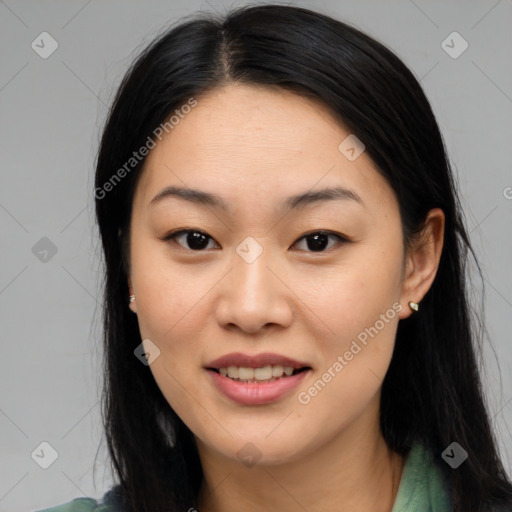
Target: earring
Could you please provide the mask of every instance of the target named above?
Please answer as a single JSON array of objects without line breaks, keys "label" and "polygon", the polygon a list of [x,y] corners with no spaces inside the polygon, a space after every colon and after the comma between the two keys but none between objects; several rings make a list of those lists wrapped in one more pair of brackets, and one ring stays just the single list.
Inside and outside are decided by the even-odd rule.
[{"label": "earring", "polygon": [[135,295],[131,295],[129,296],[130,300],[130,303],[135,301]]},{"label": "earring", "polygon": [[412,310],[417,312],[419,308],[419,304],[413,301],[409,301],[409,303],[408,304],[411,309]]}]

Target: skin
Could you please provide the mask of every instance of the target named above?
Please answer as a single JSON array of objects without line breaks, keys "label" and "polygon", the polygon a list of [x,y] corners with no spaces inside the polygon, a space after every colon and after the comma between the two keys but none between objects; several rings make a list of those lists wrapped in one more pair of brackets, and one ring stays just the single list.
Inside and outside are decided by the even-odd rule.
[{"label": "skin", "polygon": [[[242,85],[230,85],[198,98],[198,104],[149,153],[134,198],[131,222],[129,286],[136,299],[129,307],[137,314],[142,339],[150,339],[161,351],[149,368],[166,399],[195,436],[205,477],[200,496],[200,512],[256,511],[337,510],[390,512],[395,500],[405,460],[387,447],[379,427],[380,390],[392,355],[398,321],[412,314],[408,301],[420,302],[434,280],[442,249],[444,215],[440,209],[430,210],[421,240],[405,253],[398,204],[392,189],[364,152],[352,162],[337,147],[349,134],[321,103],[282,90]],[[220,356],[234,351],[255,354],[269,351],[306,361],[313,369],[296,391],[271,405],[248,406],[235,403],[215,389],[203,365]],[[297,395],[312,386],[351,345],[356,336],[374,323],[395,304],[402,308],[307,405],[299,402]],[[279,211],[284,197],[337,184],[358,193],[365,205],[349,200],[324,201],[284,215]],[[150,200],[168,185],[188,186],[220,195],[231,207],[230,213],[171,197],[150,206]],[[325,229],[346,236],[351,242],[341,243],[333,236],[322,253],[309,249],[304,234]],[[181,228],[207,233],[207,248],[193,251],[184,236],[164,242],[165,235]],[[261,245],[263,253],[250,265],[236,253],[236,247],[249,235]],[[251,441],[262,456],[254,466],[245,466],[236,453]]]}]

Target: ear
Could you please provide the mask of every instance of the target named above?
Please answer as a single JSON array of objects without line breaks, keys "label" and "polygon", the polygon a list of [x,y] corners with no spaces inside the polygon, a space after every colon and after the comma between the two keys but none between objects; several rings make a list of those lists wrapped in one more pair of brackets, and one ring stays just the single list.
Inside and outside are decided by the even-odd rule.
[{"label": "ear", "polygon": [[436,276],[443,247],[445,220],[444,212],[439,208],[434,208],[429,211],[426,218],[424,228],[407,252],[406,257],[404,277],[400,301],[403,307],[399,315],[400,320],[409,317],[413,312],[408,304],[410,300],[419,303],[430,288]]},{"label": "ear", "polygon": [[[128,275],[127,279],[128,283],[129,293],[130,296],[134,294],[131,279],[131,275]],[[133,302],[129,302],[129,308],[130,308],[132,312],[137,313],[136,307],[136,303],[134,300]],[[128,300],[130,300],[129,297]]]}]

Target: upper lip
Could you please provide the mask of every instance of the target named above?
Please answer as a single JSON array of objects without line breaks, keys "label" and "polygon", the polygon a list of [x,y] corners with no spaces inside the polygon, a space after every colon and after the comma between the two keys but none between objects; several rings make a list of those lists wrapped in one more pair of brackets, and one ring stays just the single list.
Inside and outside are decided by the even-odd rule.
[{"label": "upper lip", "polygon": [[252,368],[258,368],[270,365],[279,365],[296,368],[311,367],[308,363],[295,360],[286,356],[272,353],[262,353],[254,355],[250,355],[242,353],[231,353],[220,357],[212,361],[205,365],[205,368],[217,369],[232,366]]}]

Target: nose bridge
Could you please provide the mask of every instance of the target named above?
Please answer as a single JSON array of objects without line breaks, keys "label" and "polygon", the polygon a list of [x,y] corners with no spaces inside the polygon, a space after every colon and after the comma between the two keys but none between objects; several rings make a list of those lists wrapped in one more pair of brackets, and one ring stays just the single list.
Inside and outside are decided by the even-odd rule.
[{"label": "nose bridge", "polygon": [[243,301],[246,307],[252,308],[251,304],[264,300],[268,302],[272,293],[275,277],[268,267],[272,267],[272,256],[269,242],[262,239],[256,240],[253,236],[248,236],[236,248],[236,255],[233,265],[233,284],[238,300]]},{"label": "nose bridge", "polygon": [[229,277],[222,288],[219,306],[217,310],[218,321],[224,324],[235,324],[242,329],[252,333],[268,323],[287,324],[291,317],[290,309],[286,296],[286,288],[275,275],[279,264],[268,243],[263,246],[264,242],[248,236],[235,249],[232,268]]}]

